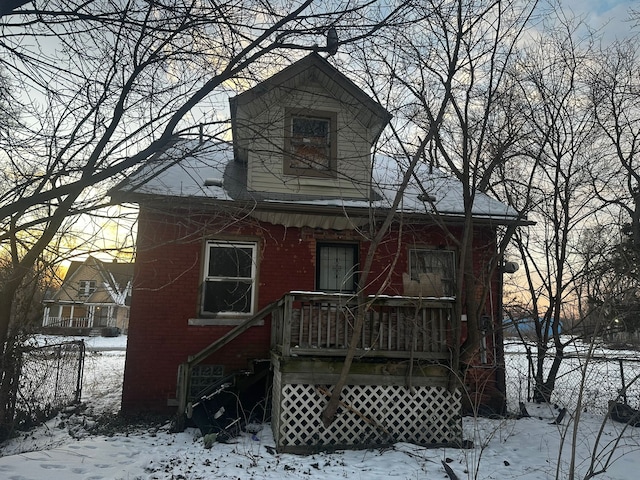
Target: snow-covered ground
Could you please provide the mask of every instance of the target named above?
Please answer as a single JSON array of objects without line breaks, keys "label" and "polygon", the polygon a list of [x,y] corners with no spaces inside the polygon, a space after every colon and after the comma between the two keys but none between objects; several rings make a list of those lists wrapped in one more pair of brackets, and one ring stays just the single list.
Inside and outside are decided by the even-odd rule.
[{"label": "snow-covered ground", "polygon": [[598,470],[604,467],[610,453],[612,462],[597,479],[634,480],[640,475],[640,428],[624,427],[591,412],[582,413],[574,436],[575,416],[567,415],[559,426],[552,423],[558,412],[552,407],[527,404],[531,418],[495,420],[464,418],[465,438],[473,442],[474,447],[467,449],[429,449],[401,442],[385,449],[340,452],[302,456],[275,453],[273,438],[268,424],[257,433],[244,433],[230,444],[215,443],[211,449],[205,448],[197,430],[191,429],[179,434],[170,434],[168,424],[155,424],[151,426],[119,425],[116,415],[119,406],[126,341],[126,336],[114,339],[88,338],[83,397],[86,408],[80,411],[64,413],[33,431],[24,433],[0,446],[0,479],[15,480],[40,479],[52,480],[109,479],[135,480],[148,479],[299,479],[318,478],[323,480],[344,479],[443,479],[447,477],[442,461],[446,463],[460,479],[567,479],[573,443],[575,446],[577,479],[584,478],[592,461]]}]

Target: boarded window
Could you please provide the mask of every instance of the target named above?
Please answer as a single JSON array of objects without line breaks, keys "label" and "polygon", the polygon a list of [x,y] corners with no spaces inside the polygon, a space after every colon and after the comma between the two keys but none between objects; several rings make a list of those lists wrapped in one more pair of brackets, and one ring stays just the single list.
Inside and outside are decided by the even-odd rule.
[{"label": "boarded window", "polygon": [[413,283],[413,289],[418,289],[417,292],[406,292],[407,294],[429,296],[455,296],[455,256],[453,251],[447,250],[411,249],[409,262],[410,264],[410,279]]}]

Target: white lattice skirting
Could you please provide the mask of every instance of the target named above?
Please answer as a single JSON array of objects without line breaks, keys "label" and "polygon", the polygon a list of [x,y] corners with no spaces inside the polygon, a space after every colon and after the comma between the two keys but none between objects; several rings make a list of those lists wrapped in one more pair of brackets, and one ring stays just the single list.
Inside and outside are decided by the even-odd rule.
[{"label": "white lattice skirting", "polygon": [[401,441],[424,445],[461,444],[461,396],[459,390],[452,393],[442,387],[429,386],[415,387],[411,390],[403,386],[349,385],[344,388],[341,398],[341,406],[332,425],[327,429],[323,425],[320,417],[328,400],[326,393],[333,387],[302,384],[281,384],[280,373],[274,371],[272,426],[277,449],[283,452],[302,452],[326,449],[373,446]]}]

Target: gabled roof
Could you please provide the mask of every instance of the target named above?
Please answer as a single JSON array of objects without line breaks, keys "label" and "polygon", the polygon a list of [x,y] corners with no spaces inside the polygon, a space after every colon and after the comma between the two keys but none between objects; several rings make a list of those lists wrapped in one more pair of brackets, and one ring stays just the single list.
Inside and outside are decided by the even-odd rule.
[{"label": "gabled roof", "polygon": [[[77,282],[91,279],[84,276],[82,272],[86,272],[89,268],[92,274],[96,272],[101,281],[98,291],[82,300],[87,303],[97,302],[100,295],[104,296],[105,289],[113,303],[124,305],[127,302],[131,292],[131,284],[133,276],[133,263],[114,262],[104,262],[90,255],[85,261],[72,261],[70,266],[66,273],[61,287],[60,292],[66,291],[70,295],[69,291],[75,291]],[[54,299],[59,295],[55,294]],[[99,302],[103,302],[102,298]]]},{"label": "gabled roof", "polygon": [[[254,216],[276,222],[290,221],[294,213],[299,217],[289,224],[299,226],[311,220],[303,217],[311,215],[336,218],[348,216],[360,218],[360,224],[367,222],[371,209],[386,211],[392,204],[405,170],[401,161],[378,155],[373,160],[372,178],[361,179],[360,191],[372,190],[366,199],[292,193],[257,192],[247,189],[247,167],[245,158],[235,158],[232,144],[217,142],[200,142],[193,139],[177,138],[171,145],[151,158],[136,172],[109,192],[113,200],[119,202],[171,201],[177,206],[182,202],[192,201],[203,205],[212,203],[222,207],[247,205]],[[230,100],[234,139],[236,135],[235,115],[238,108],[268,97],[268,101],[255,107],[267,107],[287,92],[307,85],[320,86],[341,102],[365,125],[378,136],[390,118],[390,114],[349,79],[318,54],[312,53],[252,88]],[[455,221],[465,216],[462,184],[436,168],[419,164],[403,197],[399,209],[406,214],[429,217],[436,213]],[[485,194],[477,192],[471,212],[475,218],[497,223],[522,223],[518,212]],[[321,222],[309,226],[323,225],[327,228],[338,228],[339,222]],[[258,217],[262,212],[278,214]]]},{"label": "gabled roof", "polygon": [[358,86],[321,56],[314,52],[285,68],[254,87],[241,93],[230,99],[232,123],[235,129],[234,117],[238,106],[246,105],[273,91],[278,87],[294,90],[301,85],[313,83],[319,84],[344,104],[349,105],[356,110],[355,115],[364,125],[373,130],[373,137],[377,138],[391,118],[391,114],[364,92]]},{"label": "gabled roof", "polygon": [[[186,139],[177,143],[162,155],[151,160],[110,192],[116,202],[143,202],[151,200],[194,201],[204,203],[250,202],[254,209],[318,212],[327,215],[332,208],[338,216],[348,210],[351,215],[367,215],[368,209],[386,210],[391,206],[405,170],[402,162],[380,154],[374,157],[372,185],[374,192],[373,201],[343,198],[288,194],[269,194],[248,191],[246,187],[246,171],[241,163],[234,161],[231,145],[224,143],[198,142]],[[422,162],[417,168],[403,196],[399,211],[408,214],[431,216],[435,213],[451,220],[464,217],[463,186],[458,180]],[[517,211],[481,192],[476,192],[472,213],[475,218],[500,223],[524,223]],[[433,200],[424,198],[424,191]]]}]

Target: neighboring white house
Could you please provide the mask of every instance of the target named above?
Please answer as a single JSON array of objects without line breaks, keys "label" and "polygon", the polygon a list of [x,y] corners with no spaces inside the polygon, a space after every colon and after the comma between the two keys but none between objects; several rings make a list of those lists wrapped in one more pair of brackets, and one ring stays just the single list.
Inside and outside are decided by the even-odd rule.
[{"label": "neighboring white house", "polygon": [[90,256],[83,262],[75,261],[71,263],[60,288],[52,297],[44,300],[43,328],[68,330],[91,329],[110,327],[116,327],[125,333],[128,328],[130,298],[133,273],[133,263],[105,262]]}]

